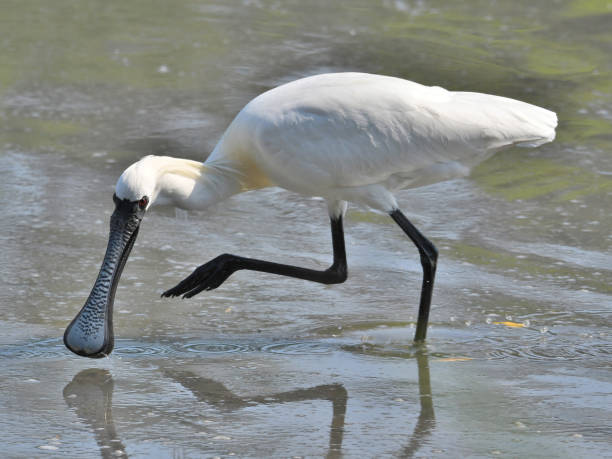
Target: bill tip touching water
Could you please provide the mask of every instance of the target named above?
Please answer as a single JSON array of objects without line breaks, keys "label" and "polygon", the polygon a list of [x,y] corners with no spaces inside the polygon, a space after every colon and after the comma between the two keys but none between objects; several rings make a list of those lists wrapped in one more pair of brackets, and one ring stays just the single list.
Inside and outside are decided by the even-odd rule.
[{"label": "bill tip touching water", "polygon": [[223,254],[203,265],[174,287],[163,293],[164,297],[191,297],[203,291],[217,288],[236,270],[253,270],[328,284],[344,282],[348,275],[344,238],[343,219],[349,202],[375,209],[389,215],[418,248],[423,271],[423,278],[415,337],[416,342],[425,341],[438,255],[436,247],[402,213],[393,194],[395,190],[418,187],[469,174],[471,168],[489,157],[500,148],[511,146],[537,147],[554,139],[557,120],[555,113],[527,103],[498,96],[469,92],[453,92],[392,77],[357,73],[338,73],[308,77],[272,89],[249,102],[234,119],[205,163],[163,156],[148,156],[128,167],[119,178],[114,194],[115,210],[111,216],[109,241],[98,277],[85,304],[66,330],[63,342],[76,354],[89,357],[103,357],[111,352],[114,344],[112,319],[115,290],[146,211],[159,204],[171,205],[185,209],[202,209],[240,192],[275,186],[309,196],[321,196],[327,201],[332,234],[333,262],[328,269],[318,270]]}]

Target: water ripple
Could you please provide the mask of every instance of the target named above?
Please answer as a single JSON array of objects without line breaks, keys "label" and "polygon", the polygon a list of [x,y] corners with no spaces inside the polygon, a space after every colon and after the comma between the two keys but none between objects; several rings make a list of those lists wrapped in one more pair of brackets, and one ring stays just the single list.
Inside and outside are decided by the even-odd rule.
[{"label": "water ripple", "polygon": [[242,352],[247,352],[253,350],[247,345],[228,343],[211,342],[196,342],[184,344],[180,347],[181,351],[185,351],[190,353],[213,354],[218,354]]},{"label": "water ripple", "polygon": [[288,342],[284,343],[278,343],[261,346],[261,351],[265,352],[269,352],[277,354],[298,355],[327,354],[331,353],[333,350],[330,344],[318,342]]},{"label": "water ripple", "polygon": [[170,346],[160,343],[154,342],[156,343],[137,342],[130,340],[117,340],[115,346],[114,354],[120,357],[137,356],[153,356],[170,354],[173,352]]},{"label": "water ripple", "polygon": [[[126,339],[116,341],[115,349],[112,355],[120,358],[159,357],[192,357],[196,356],[259,352],[274,354],[293,355],[323,355],[338,351],[369,355],[382,358],[402,357],[409,358],[414,355],[415,349],[412,345],[401,346],[397,344],[352,343],[348,341],[276,341],[272,343],[215,341],[211,340],[201,341],[148,342]],[[543,361],[573,361],[587,358],[593,361],[604,359],[608,361],[612,353],[612,342],[604,338],[586,338],[575,336],[551,336],[545,337],[534,332],[533,336],[522,336],[521,340],[510,340],[501,336],[455,336],[456,340],[452,340],[441,343],[432,339],[428,344],[431,355],[439,354],[444,356],[465,355],[471,358],[494,360],[513,359],[525,359]],[[63,345],[61,338],[53,338],[35,341],[23,344],[0,346],[0,360],[74,357]]]},{"label": "water ripple", "polygon": [[490,359],[524,358],[532,360],[541,360],[545,361],[558,360],[568,361],[577,360],[581,360],[586,357],[593,358],[601,358],[612,354],[612,343],[587,341],[578,343],[561,340],[548,340],[545,342],[504,342],[502,347],[497,347],[486,351],[486,355]]},{"label": "water ripple", "polygon": [[[216,341],[194,341],[186,342],[178,340],[174,343],[138,341],[129,339],[116,340],[114,350],[111,356],[116,356],[120,358],[135,357],[151,357],[162,356],[187,357],[196,355],[259,352],[290,355],[305,355],[328,354],[334,351],[334,345],[327,342],[299,341],[285,341],[270,343],[243,343]],[[61,338],[53,338],[17,345],[0,346],[0,359],[16,359],[49,358],[73,356],[65,347]]]},{"label": "water ripple", "polygon": [[0,347],[0,359],[21,359],[43,357],[58,357],[65,354],[67,351],[61,339],[59,338],[52,338],[19,345],[8,345]]}]

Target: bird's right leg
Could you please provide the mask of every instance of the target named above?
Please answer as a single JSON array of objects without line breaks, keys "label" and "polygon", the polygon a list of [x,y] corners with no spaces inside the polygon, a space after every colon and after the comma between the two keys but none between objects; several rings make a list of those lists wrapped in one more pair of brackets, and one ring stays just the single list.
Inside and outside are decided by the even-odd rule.
[{"label": "bird's right leg", "polygon": [[389,214],[416,246],[419,252],[423,271],[423,278],[419,310],[415,335],[414,342],[421,342],[425,340],[427,331],[427,327],[432,295],[438,255],[438,251],[434,245],[418,231],[416,227],[411,223],[399,209],[393,209]]},{"label": "bird's right leg", "polygon": [[333,248],[333,264],[327,269],[322,271],[294,266],[276,263],[229,254],[223,254],[196,269],[193,273],[173,288],[163,293],[161,297],[175,297],[183,294],[183,298],[189,298],[205,290],[211,290],[220,286],[230,275],[239,270],[250,270],[275,274],[302,279],[325,284],[343,283],[347,277],[347,268],[342,214],[335,216],[330,216]]}]

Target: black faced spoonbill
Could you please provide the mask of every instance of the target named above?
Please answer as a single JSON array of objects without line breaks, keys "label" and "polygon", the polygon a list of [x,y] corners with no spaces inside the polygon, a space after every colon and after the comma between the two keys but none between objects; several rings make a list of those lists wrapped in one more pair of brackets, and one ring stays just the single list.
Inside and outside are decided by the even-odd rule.
[{"label": "black faced spoonbill", "polygon": [[327,201],[332,232],[333,264],[323,271],[224,254],[201,266],[179,284],[163,293],[164,297],[191,297],[205,290],[216,289],[236,270],[254,270],[328,284],[345,282],[347,274],[343,221],[348,201],[387,213],[407,235],[419,251],[423,277],[415,341],[425,340],[438,253],[434,245],[418,231],[400,210],[392,192],[466,175],[472,167],[507,145],[535,147],[555,139],[556,114],[540,107],[508,98],[472,92],[454,92],[393,77],[356,73],[337,73],[307,77],[270,90],[252,100],[238,113],[205,163],[171,157],[147,156],[127,168],[117,182],[114,196],[115,210],[111,217],[108,247],[96,282],[84,306],[65,331],[64,342],[71,351],[86,357],[103,357],[113,350],[112,309],[116,287],[145,213],[156,204],[168,204],[187,209],[201,209],[244,191],[276,186],[305,195],[322,197]]}]

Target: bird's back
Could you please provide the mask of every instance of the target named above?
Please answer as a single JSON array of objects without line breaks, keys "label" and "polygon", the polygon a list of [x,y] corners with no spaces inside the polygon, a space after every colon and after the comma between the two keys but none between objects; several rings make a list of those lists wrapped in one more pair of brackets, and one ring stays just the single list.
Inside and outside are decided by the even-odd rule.
[{"label": "bird's back", "polygon": [[276,184],[300,192],[320,195],[324,189],[382,184],[389,188],[414,187],[465,174],[475,165],[500,148],[510,145],[536,146],[554,139],[557,121],[555,113],[536,106],[508,98],[477,93],[448,91],[439,87],[429,87],[398,78],[358,73],[322,74],[295,81],[271,90],[255,98],[241,111],[225,134],[222,147],[212,155],[232,150],[246,156]]}]

